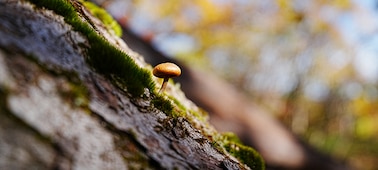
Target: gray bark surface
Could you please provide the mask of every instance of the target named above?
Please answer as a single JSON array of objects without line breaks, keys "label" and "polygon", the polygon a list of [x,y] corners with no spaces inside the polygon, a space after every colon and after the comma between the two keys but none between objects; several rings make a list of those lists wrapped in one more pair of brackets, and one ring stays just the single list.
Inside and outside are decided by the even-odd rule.
[{"label": "gray bark surface", "polygon": [[[49,10],[37,8],[27,2],[14,0],[0,1],[0,169],[175,169],[242,169],[247,168],[232,157],[218,151],[207,138],[186,119],[169,117],[164,113],[151,105],[150,93],[147,89],[143,97],[130,97],[127,92],[115,86],[104,76],[94,71],[85,60],[85,49],[89,44],[85,36],[72,30],[72,27],[64,22],[64,18]],[[117,39],[103,35],[126,51],[132,52]],[[143,61],[135,58],[138,64],[143,66]]]}]

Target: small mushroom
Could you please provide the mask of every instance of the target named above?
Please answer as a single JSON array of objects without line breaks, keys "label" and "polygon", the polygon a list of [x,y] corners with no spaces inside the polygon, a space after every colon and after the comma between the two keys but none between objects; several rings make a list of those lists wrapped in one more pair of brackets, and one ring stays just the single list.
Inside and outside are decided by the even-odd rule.
[{"label": "small mushroom", "polygon": [[176,77],[180,75],[181,75],[181,70],[176,64],[167,62],[168,63],[164,63],[158,64],[158,65],[154,67],[153,71],[153,75],[160,78],[164,78],[161,88],[159,91],[159,93],[163,92],[165,88],[169,78]]}]

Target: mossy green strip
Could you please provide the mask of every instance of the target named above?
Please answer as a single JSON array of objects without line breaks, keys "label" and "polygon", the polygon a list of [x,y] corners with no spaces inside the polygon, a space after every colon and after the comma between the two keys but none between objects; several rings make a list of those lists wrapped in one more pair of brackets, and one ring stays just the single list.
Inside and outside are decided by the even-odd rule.
[{"label": "mossy green strip", "polygon": [[261,170],[265,169],[264,162],[262,158],[259,155],[253,148],[237,143],[230,142],[230,143],[225,144],[224,147],[229,153],[254,170]]},{"label": "mossy green strip", "polygon": [[177,117],[178,116],[177,113],[174,112],[174,108],[171,102],[171,101],[164,99],[164,97],[160,95],[156,95],[154,99],[151,100],[153,101],[151,101],[154,106],[155,107],[162,111],[166,114],[173,117]]},{"label": "mossy green strip", "polygon": [[43,7],[51,10],[64,17],[66,22],[72,26],[74,30],[80,32],[87,37],[90,44],[90,48],[88,50],[88,60],[90,64],[100,72],[104,74],[109,76],[114,77],[123,84],[126,84],[127,91],[134,96],[141,96],[144,92],[144,88],[148,88],[152,93],[155,88],[155,84],[153,81],[149,70],[141,68],[126,54],[112,45],[106,40],[98,35],[95,31],[89,24],[82,21],[79,17],[75,9],[70,2],[63,0],[29,0],[34,4],[39,7]]},{"label": "mossy green strip", "polygon": [[229,133],[224,133],[219,136],[215,135],[215,139],[218,143],[220,145],[230,154],[238,159],[243,163],[250,167],[251,169],[256,170],[263,170],[265,169],[265,165],[264,161],[257,151],[256,151],[252,148],[248,146],[243,145],[240,139],[233,133],[227,132]]},{"label": "mossy green strip", "polygon": [[98,7],[98,6],[91,2],[82,0],[83,1],[79,1],[82,2],[85,7],[96,17],[101,20],[108,30],[112,31],[119,37],[123,36],[122,35],[122,29],[120,25],[115,21],[111,15],[107,13],[107,11],[102,8]]},{"label": "mossy green strip", "polygon": [[[107,75],[116,76],[116,80],[121,81],[121,84],[125,84],[128,92],[135,96],[139,96],[144,93],[144,88],[148,88],[152,92],[154,91],[155,85],[153,81],[149,70],[143,69],[136,65],[133,59],[129,57],[123,52],[119,50],[115,47],[108,43],[99,43],[91,43],[91,47],[88,53],[91,58],[89,62],[95,67],[98,71]],[[97,35],[91,34],[89,36],[90,41],[98,41],[107,42],[103,39],[99,40]]]},{"label": "mossy green strip", "polygon": [[[144,92],[144,88],[148,88],[154,95],[152,102],[154,106],[172,117],[186,116],[186,109],[182,109],[181,111],[177,111],[171,101],[166,99],[162,96],[154,93],[155,88],[155,84],[152,79],[150,71],[139,67],[128,55],[118,49],[96,33],[94,29],[87,23],[83,22],[79,17],[75,9],[69,1],[65,0],[29,0],[37,6],[49,9],[64,17],[66,22],[72,26],[74,30],[80,32],[87,37],[90,44],[90,48],[88,48],[88,62],[96,69],[100,72],[108,76],[118,83],[124,84],[126,87],[128,92],[134,96],[141,96]],[[225,134],[219,136],[218,134],[214,134],[214,147],[219,145],[227,150],[231,154],[253,169],[263,169],[265,168],[263,159],[260,156],[254,149],[247,146],[242,145],[235,135]],[[174,105],[183,107],[176,100]]]}]

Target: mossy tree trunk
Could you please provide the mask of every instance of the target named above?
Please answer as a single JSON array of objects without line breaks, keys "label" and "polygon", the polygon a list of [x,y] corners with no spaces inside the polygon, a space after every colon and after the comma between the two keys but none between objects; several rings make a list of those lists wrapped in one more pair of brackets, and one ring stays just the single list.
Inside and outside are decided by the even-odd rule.
[{"label": "mossy tree trunk", "polygon": [[168,61],[180,64],[183,74],[175,80],[181,84],[181,88],[191,100],[209,112],[210,116],[210,122],[220,131],[230,131],[237,134],[241,139],[243,143],[254,147],[261,154],[264,159],[268,169],[275,170],[279,170],[286,169],[290,170],[294,169],[299,170],[348,170],[352,169],[346,163],[321,152],[310,145],[291,132],[271,115],[270,110],[255,103],[244,94],[236,89],[235,87],[221,79],[209,73],[202,72],[184,64],[163,54],[154,48],[150,43],[145,41],[129,30],[125,27],[123,33],[123,38],[131,48],[144,56],[145,60],[154,65]]},{"label": "mossy tree trunk", "polygon": [[[117,86],[110,78],[118,79],[112,74],[100,74],[86,54],[93,43],[89,37],[67,23],[67,19],[53,11],[42,7],[37,7],[28,1],[10,0],[0,0],[0,169],[175,169],[250,169],[236,159],[217,148],[212,140],[185,118],[169,116],[154,106],[151,101],[154,94],[146,87],[142,95],[136,96],[129,89],[125,90],[121,86]],[[74,6],[82,21],[89,24],[96,33],[112,45],[128,53],[138,67],[146,66],[142,59],[135,54],[119,39],[108,33],[98,21],[90,16],[82,5],[75,1],[66,1]],[[249,164],[251,169],[260,169],[264,166],[257,162],[255,167]]]},{"label": "mossy tree trunk", "polygon": [[[232,85],[217,77],[207,72],[202,72],[194,67],[192,67],[165,55],[156,49],[148,42],[134,33],[128,28],[128,24],[123,24],[123,38],[131,48],[144,56],[144,59],[153,65],[168,61],[178,63],[181,67],[183,74],[175,80],[181,84],[181,88],[192,101],[210,113],[210,122],[220,131],[231,131],[239,136],[244,144],[254,147],[261,154],[264,159],[268,169],[276,169],[280,170],[284,169],[311,170],[342,170],[353,169],[344,162],[327,154],[323,153],[304,141],[293,133],[280,122],[271,116],[270,110],[254,102]],[[114,3],[114,0],[103,0],[105,1],[91,0],[94,2],[100,3],[105,6]],[[118,18],[123,23],[125,18]],[[112,7],[108,10],[114,10]]]}]

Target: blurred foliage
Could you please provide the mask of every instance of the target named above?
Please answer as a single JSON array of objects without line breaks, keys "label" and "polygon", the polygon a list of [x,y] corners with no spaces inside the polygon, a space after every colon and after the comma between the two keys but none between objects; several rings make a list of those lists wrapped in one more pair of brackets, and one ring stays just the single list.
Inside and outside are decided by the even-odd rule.
[{"label": "blurred foliage", "polygon": [[363,1],[338,0],[330,1],[323,0],[302,1],[298,0],[254,1],[238,0],[234,1],[210,0],[179,1],[174,0],[97,0],[97,4],[101,4],[121,22],[126,24],[137,33],[149,40],[165,53],[178,58],[192,66],[213,72],[233,83],[238,88],[243,90],[253,101],[267,108],[286,125],[310,143],[324,151],[347,161],[358,169],[376,169],[378,158],[378,123],[378,91],[377,87],[378,77],[378,47],[376,37],[377,22],[373,19],[377,16],[376,2],[367,0]]}]

